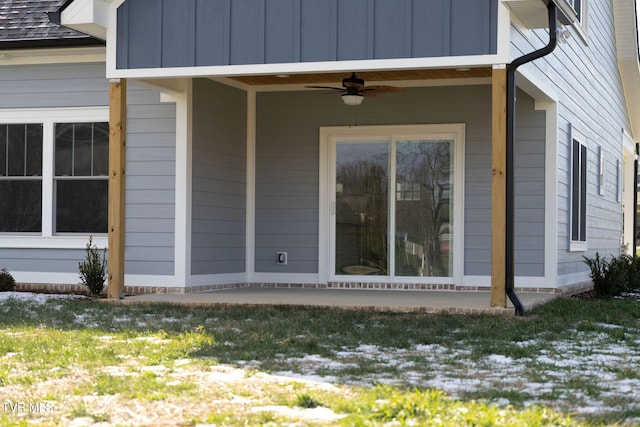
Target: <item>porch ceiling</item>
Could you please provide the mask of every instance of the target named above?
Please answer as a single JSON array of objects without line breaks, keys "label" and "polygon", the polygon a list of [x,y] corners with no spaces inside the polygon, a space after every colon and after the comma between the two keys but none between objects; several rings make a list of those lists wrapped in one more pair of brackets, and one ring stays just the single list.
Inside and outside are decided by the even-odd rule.
[{"label": "porch ceiling", "polygon": [[[400,81],[423,80],[476,78],[491,77],[492,68],[488,67],[479,67],[477,68],[464,68],[456,69],[452,68],[442,69],[424,69],[381,71],[356,71],[358,76],[368,82],[375,81]],[[344,72],[334,72],[336,73],[298,74],[291,74],[284,77],[277,75],[263,75],[241,76],[230,77],[230,79],[249,86],[268,85],[278,85],[328,83],[339,83],[350,73]]]}]

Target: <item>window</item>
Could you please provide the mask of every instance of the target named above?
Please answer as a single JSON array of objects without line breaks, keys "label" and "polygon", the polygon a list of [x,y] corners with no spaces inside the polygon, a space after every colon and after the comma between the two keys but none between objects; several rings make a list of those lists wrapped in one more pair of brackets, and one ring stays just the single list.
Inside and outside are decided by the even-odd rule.
[{"label": "window", "polygon": [[55,229],[56,233],[75,232],[107,233],[108,159],[108,123],[56,123],[55,128]]},{"label": "window", "polygon": [[[34,246],[47,245],[73,245],[75,241],[85,240],[87,234],[107,234],[108,168],[108,109],[104,107],[91,107],[82,109],[28,110],[0,111],[0,215],[0,233],[5,235],[0,238],[5,245],[22,245],[20,238],[11,235],[37,235],[43,239]],[[54,236],[63,234],[69,237],[58,239]],[[57,239],[56,243],[47,238]]]},{"label": "window", "polygon": [[577,16],[579,21],[582,21],[582,6],[583,0],[568,0],[568,1],[576,13],[576,17]]},{"label": "window", "polygon": [[396,201],[419,201],[421,198],[421,189],[422,187],[421,183],[409,182],[398,182],[396,185]]},{"label": "window", "polygon": [[616,201],[618,202],[622,202],[623,186],[623,180],[622,176],[623,174],[622,167],[622,163],[620,160],[616,160]]},{"label": "window", "polygon": [[41,124],[0,124],[0,201],[0,232],[40,232],[42,227],[42,139],[43,129]]},{"label": "window", "polygon": [[606,163],[605,152],[602,147],[599,147],[599,164],[598,187],[598,191],[599,195],[604,196],[605,192],[605,167]]},{"label": "window", "polygon": [[567,0],[569,4],[575,13],[577,20],[572,26],[575,30],[575,31],[579,36],[586,44],[587,40],[588,14],[588,0]]},{"label": "window", "polygon": [[585,138],[573,130],[571,157],[571,219],[570,223],[571,229],[571,250],[586,250],[587,194],[587,146],[582,142]]}]

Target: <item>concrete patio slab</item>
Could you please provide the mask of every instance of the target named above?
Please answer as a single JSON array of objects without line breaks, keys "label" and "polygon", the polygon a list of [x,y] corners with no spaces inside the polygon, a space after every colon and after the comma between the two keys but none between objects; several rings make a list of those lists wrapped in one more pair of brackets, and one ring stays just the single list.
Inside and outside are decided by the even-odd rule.
[{"label": "concrete patio slab", "polygon": [[[510,304],[506,307],[490,307],[490,293],[481,291],[446,291],[368,290],[297,288],[244,287],[240,288],[197,293],[176,294],[172,293],[140,295],[125,297],[124,302],[170,303],[196,305],[279,305],[318,306],[352,308],[364,308],[383,311],[414,311],[429,312],[514,314],[514,308]],[[558,294],[548,293],[520,292],[518,295],[526,312],[555,298]]]}]

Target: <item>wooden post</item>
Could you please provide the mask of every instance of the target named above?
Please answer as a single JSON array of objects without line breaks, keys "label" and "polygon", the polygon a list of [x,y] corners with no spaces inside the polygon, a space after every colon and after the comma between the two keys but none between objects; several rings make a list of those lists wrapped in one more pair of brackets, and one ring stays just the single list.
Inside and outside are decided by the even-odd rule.
[{"label": "wooden post", "polygon": [[507,97],[506,66],[494,66],[492,73],[492,228],[491,267],[491,306],[506,306],[506,274],[505,270],[506,201],[506,142],[507,138],[506,131]]},{"label": "wooden post", "polygon": [[109,173],[108,206],[108,278],[107,297],[113,299],[117,299],[123,296],[124,291],[125,211],[126,127],[126,79],[110,81],[109,146]]}]

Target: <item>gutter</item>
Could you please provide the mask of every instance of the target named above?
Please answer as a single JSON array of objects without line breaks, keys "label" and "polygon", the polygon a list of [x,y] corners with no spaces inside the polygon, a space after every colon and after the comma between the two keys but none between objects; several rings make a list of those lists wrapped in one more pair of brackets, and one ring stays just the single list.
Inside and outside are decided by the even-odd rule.
[{"label": "gutter", "polygon": [[557,31],[558,9],[554,1],[549,1],[547,6],[549,25],[549,41],[547,45],[535,51],[517,58],[507,65],[507,106],[506,177],[506,200],[505,273],[505,285],[506,293],[515,308],[516,315],[524,316],[524,308],[514,289],[515,265],[514,200],[514,147],[516,104],[516,88],[515,73],[518,67],[525,64],[550,54],[555,48],[557,44]]}]

